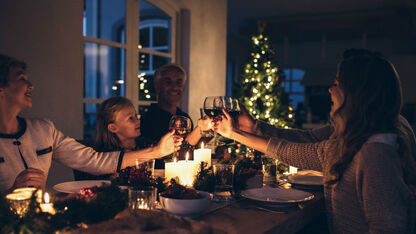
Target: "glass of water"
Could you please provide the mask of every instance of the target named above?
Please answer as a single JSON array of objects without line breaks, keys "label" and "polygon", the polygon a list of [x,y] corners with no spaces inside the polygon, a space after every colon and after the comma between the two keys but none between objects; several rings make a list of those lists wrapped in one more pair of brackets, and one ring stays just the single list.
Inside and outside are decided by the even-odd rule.
[{"label": "glass of water", "polygon": [[215,164],[217,165],[213,165],[213,169],[215,177],[215,185],[213,199],[215,201],[231,201],[233,197],[233,184],[235,168],[235,165],[221,164]]}]

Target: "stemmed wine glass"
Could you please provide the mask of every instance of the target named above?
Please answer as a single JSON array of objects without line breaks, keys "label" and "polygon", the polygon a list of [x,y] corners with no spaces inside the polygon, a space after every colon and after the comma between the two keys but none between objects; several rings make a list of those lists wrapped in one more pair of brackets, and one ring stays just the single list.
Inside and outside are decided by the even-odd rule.
[{"label": "stemmed wine glass", "polygon": [[[223,97],[221,96],[208,96],[210,97],[206,97],[204,101],[204,110],[205,114],[212,118],[214,121],[218,120],[220,115],[222,111],[223,106]],[[215,131],[214,134],[214,144],[216,147],[217,143],[217,135],[218,135]]]},{"label": "stemmed wine glass", "polygon": [[[171,117],[169,124],[169,130],[173,130],[175,131],[174,134],[176,138],[183,138],[183,139],[190,133],[191,129],[191,120],[188,118],[184,116],[175,115]],[[177,151],[176,150],[173,154],[176,158],[177,154]]]},{"label": "stemmed wine glass", "polygon": [[[233,101],[231,97],[221,96],[210,96],[205,98],[204,103],[204,110],[205,114],[212,118],[215,121],[219,120],[219,119],[222,114],[222,109],[226,110],[227,112],[231,112],[233,107]],[[218,145],[218,134],[214,132],[214,146]]]},{"label": "stemmed wine glass", "polygon": [[232,98],[232,107],[230,111],[229,112],[230,115],[232,116],[233,120],[234,123],[238,124],[238,115],[239,115],[241,110],[240,108],[238,99],[234,98]]}]

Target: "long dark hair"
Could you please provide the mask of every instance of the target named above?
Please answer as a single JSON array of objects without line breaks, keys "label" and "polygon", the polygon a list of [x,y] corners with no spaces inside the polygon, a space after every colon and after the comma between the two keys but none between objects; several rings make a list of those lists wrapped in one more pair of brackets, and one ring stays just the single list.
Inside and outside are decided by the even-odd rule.
[{"label": "long dark hair", "polygon": [[95,142],[94,144],[96,149],[100,151],[121,150],[122,148],[121,143],[117,135],[113,133],[108,130],[108,125],[114,122],[116,113],[122,109],[128,107],[134,107],[132,103],[129,99],[123,97],[117,96],[118,97],[113,97],[106,100],[100,104],[99,109],[97,113],[96,120]]},{"label": "long dark hair", "polygon": [[381,57],[366,55],[362,55],[343,60],[339,65],[338,70],[338,78],[339,87],[342,91],[344,95],[344,100],[340,107],[335,111],[331,119],[334,126],[335,130],[331,138],[334,142],[331,158],[330,179],[325,182],[329,185],[334,185],[341,179],[344,172],[352,160],[354,156],[361,148],[371,135],[378,133],[394,133],[398,134],[398,143],[405,182],[414,185],[416,182],[416,164],[414,154],[412,151],[409,134],[405,130],[400,116],[400,112],[402,104],[402,94],[399,77],[393,65],[389,62]]}]

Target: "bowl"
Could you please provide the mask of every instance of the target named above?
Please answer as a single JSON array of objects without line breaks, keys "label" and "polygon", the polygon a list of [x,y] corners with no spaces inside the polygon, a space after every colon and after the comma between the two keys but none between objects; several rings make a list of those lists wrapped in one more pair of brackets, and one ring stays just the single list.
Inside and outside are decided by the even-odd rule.
[{"label": "bowl", "polygon": [[203,191],[197,191],[203,196],[198,199],[177,199],[165,197],[161,193],[159,197],[160,198],[160,202],[164,210],[170,213],[181,216],[189,217],[193,217],[197,216],[202,213],[208,208],[210,200],[210,193]]}]

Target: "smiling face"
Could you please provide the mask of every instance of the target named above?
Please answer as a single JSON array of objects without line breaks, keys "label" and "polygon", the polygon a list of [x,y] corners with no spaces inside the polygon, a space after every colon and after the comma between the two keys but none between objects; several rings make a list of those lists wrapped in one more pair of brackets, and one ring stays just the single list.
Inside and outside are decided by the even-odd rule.
[{"label": "smiling face", "polygon": [[115,117],[113,123],[110,123],[108,126],[109,131],[115,133],[122,142],[126,140],[131,140],[139,136],[140,136],[140,120],[138,115],[133,107],[126,107],[124,108],[123,108],[115,114]]},{"label": "smiling face", "polygon": [[329,92],[331,95],[332,106],[331,107],[330,116],[332,117],[335,112],[335,111],[339,109],[343,103],[344,99],[344,95],[343,92],[339,86],[339,83],[337,77],[334,81],[333,85],[329,88]]},{"label": "smiling face", "polygon": [[5,101],[7,103],[11,106],[17,107],[20,110],[18,111],[28,108],[32,107],[32,91],[34,87],[28,79],[28,77],[24,69],[17,66],[13,66],[9,68],[8,83],[5,87],[0,87],[0,94]]},{"label": "smiling face", "polygon": [[172,106],[177,106],[181,100],[184,90],[185,82],[185,78],[183,74],[175,70],[170,70],[163,73],[161,77],[155,86],[156,91],[158,95],[158,101]]}]

